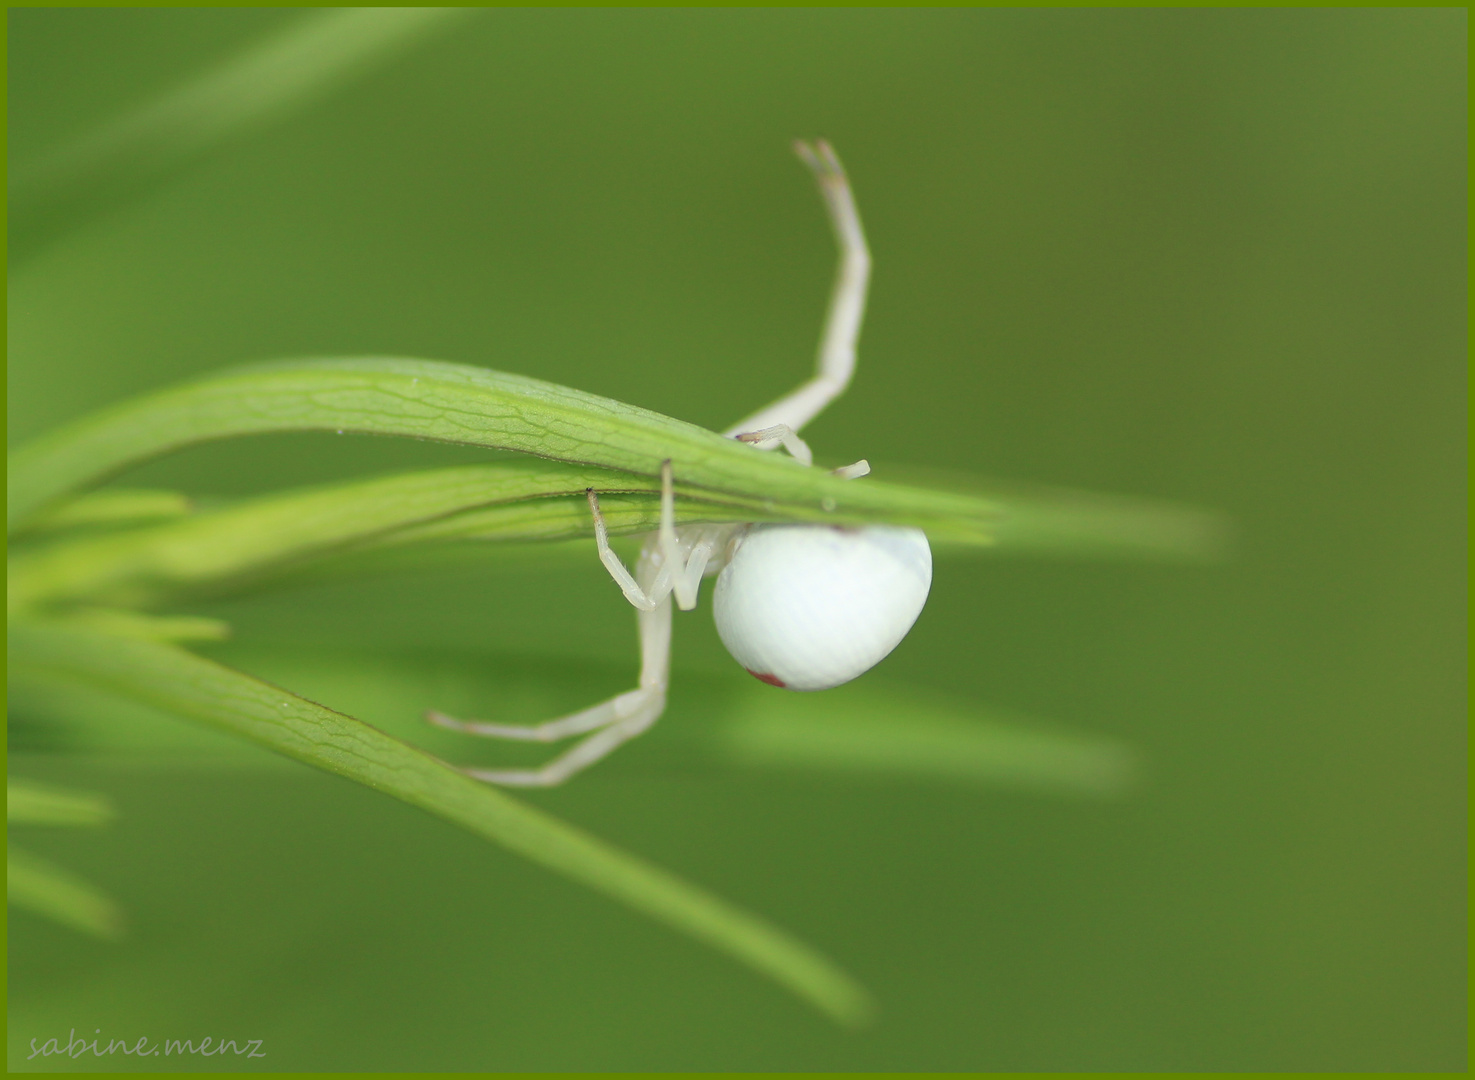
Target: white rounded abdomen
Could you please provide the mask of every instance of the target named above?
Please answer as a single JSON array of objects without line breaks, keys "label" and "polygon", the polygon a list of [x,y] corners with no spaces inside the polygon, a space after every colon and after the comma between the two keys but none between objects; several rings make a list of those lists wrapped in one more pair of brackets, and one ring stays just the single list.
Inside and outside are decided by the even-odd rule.
[{"label": "white rounded abdomen", "polygon": [[734,658],[760,680],[795,690],[823,690],[851,680],[875,665],[899,644],[920,614],[930,588],[932,563],[928,541],[920,529],[886,526],[853,528],[818,525],[754,525],[740,537],[730,561],[718,577],[714,594],[714,612],[719,635]]}]

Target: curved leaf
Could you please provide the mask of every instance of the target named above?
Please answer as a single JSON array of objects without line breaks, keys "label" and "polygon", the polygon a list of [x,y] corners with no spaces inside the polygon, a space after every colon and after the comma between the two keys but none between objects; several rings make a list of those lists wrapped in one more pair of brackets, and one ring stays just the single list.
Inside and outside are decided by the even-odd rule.
[{"label": "curved leaf", "polygon": [[[555,540],[594,535],[585,491],[599,489],[607,525],[615,535],[652,529],[659,519],[659,483],[652,478],[596,468],[527,459],[427,471],[304,489],[251,500],[229,507],[119,534],[86,535],[16,552],[9,561],[9,608],[14,612],[46,602],[143,603],[188,586],[233,580],[300,563],[317,556],[375,544],[399,545],[460,540]],[[679,522],[773,519],[778,516],[749,505],[706,501],[679,487]],[[790,516],[804,521],[821,515],[800,510]]]},{"label": "curved leaf", "polygon": [[74,826],[91,826],[105,824],[113,819],[115,812],[110,802],[103,796],[66,790],[11,777],[7,782],[7,823],[12,824],[32,824]]},{"label": "curved leaf", "polygon": [[170,645],[57,624],[22,622],[10,627],[11,662],[76,678],[244,736],[288,756],[394,796],[500,844],[537,863],[592,888],[736,958],[845,1024],[861,1023],[871,1008],[866,993],[826,958],[766,922],[669,873],[527,805],[366,724]]},{"label": "curved leaf", "polygon": [[46,534],[81,529],[124,528],[182,517],[190,514],[192,507],[189,498],[176,491],[125,488],[115,488],[96,491],[57,505],[50,511],[31,518],[27,524],[26,533]]},{"label": "curved leaf", "polygon": [[10,844],[7,853],[7,891],[9,903],[70,927],[101,938],[114,939],[121,936],[123,923],[121,912],[113,902],[85,881],[66,870]]},{"label": "curved leaf", "polygon": [[986,542],[999,509],[984,498],[897,486],[876,480],[850,481],[651,411],[532,378],[442,362],[386,358],[347,358],[280,362],[237,369],[113,406],[63,427],[17,450],[9,460],[8,522],[12,530],[48,504],[148,458],[203,441],[251,433],[313,430],[397,435],[515,451],[572,463],[656,477],[664,460],[673,459],[678,481],[717,500],[742,500],[778,512],[792,509],[914,524],[961,541]]},{"label": "curved leaf", "polygon": [[12,611],[48,601],[81,600],[106,603],[139,603],[172,588],[236,577],[380,538],[397,529],[443,519],[469,507],[575,493],[586,533],[593,529],[583,491],[595,485],[602,490],[655,489],[652,479],[547,461],[525,460],[420,472],[299,490],[252,500],[226,508],[124,533],[69,539],[13,555],[9,568],[9,603]]},{"label": "curved leaf", "polygon": [[[124,604],[157,603],[182,590],[229,587],[296,570],[327,555],[369,554],[357,563],[364,569],[402,564],[403,559],[381,557],[375,549],[462,542],[553,541],[592,537],[592,522],[584,492],[596,488],[610,532],[615,535],[653,530],[659,522],[659,483],[650,476],[534,459],[440,469],[296,490],[124,532],[87,531],[15,552],[9,561],[9,610],[57,602]],[[1207,549],[1203,514],[1126,500],[1056,494],[1039,497],[1021,493],[998,501],[1004,509],[997,525],[1002,549],[1181,557]],[[719,521],[822,521],[838,524],[865,523],[868,516],[792,506],[769,508],[738,498],[714,500],[704,490],[678,484],[677,519],[680,524]],[[92,521],[109,509],[106,492],[97,492],[53,510],[47,520]]]},{"label": "curved leaf", "polygon": [[842,772],[850,775],[994,785],[1094,797],[1121,795],[1131,784],[1138,769],[1135,756],[1124,746],[1109,739],[1050,728],[961,702],[950,702],[924,689],[872,682],[863,687],[853,683],[822,695],[771,695],[748,690],[710,732],[716,752],[748,766]]},{"label": "curved leaf", "polygon": [[354,8],[319,11],[300,16],[193,78],[108,123],[33,159],[21,161],[10,177],[10,253],[28,249],[89,212],[126,202],[182,165],[230,139],[246,134],[304,105],[431,32],[449,28],[467,9],[431,8]]},{"label": "curved leaf", "polygon": [[[1117,797],[1130,790],[1140,771],[1137,754],[1110,737],[1023,717],[875,674],[822,694],[788,694],[760,684],[733,666],[732,675],[678,667],[674,680],[683,692],[660,722],[633,745],[600,766],[602,774],[634,779],[675,769],[687,775],[755,769],[844,775],[857,781],[959,785],[1096,798]],[[218,656],[224,662],[262,673],[312,699],[334,701],[390,734],[449,760],[476,765],[506,764],[510,748],[425,724],[425,707],[516,722],[540,720],[596,698],[631,675],[623,666],[504,653],[299,648],[258,644],[226,646]],[[147,755],[152,762],[274,768],[284,761],[248,743],[33,669],[17,667],[12,677],[12,752]]]}]

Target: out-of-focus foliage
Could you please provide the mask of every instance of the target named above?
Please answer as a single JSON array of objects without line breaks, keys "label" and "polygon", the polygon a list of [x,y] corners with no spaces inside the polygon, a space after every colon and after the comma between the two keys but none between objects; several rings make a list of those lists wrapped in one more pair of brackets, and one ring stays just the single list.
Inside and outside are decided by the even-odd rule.
[{"label": "out-of-focus foliage", "polygon": [[[60,924],[100,938],[116,938],[122,930],[123,918],[116,904],[86,882],[66,870],[25,851],[8,841],[7,862],[8,903]],[[115,811],[106,797],[70,791],[11,777],[7,784],[7,825],[96,826],[110,822]]]}]

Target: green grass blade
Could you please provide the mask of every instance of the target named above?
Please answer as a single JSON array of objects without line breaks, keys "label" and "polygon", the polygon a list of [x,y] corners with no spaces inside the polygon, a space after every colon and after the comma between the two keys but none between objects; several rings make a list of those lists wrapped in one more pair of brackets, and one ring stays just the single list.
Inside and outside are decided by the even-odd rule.
[{"label": "green grass blade", "polygon": [[1078,559],[1087,558],[1187,562],[1215,562],[1227,557],[1231,547],[1230,522],[1220,513],[1155,500],[1046,488],[1032,489],[1016,485],[998,485],[988,496],[1003,510],[993,529],[991,549],[1003,553],[1022,553]]},{"label": "green grass blade", "polygon": [[[600,491],[607,525],[613,535],[652,530],[659,520],[659,483],[652,477],[533,459],[419,472],[287,492],[121,534],[85,535],[17,551],[9,561],[9,610],[18,612],[45,602],[151,603],[178,590],[254,578],[326,555],[368,547],[472,541],[543,541],[593,537],[593,525],[585,493],[590,486]],[[712,502],[700,490],[678,486],[678,522],[749,520],[818,520],[851,522],[847,516],[794,508],[787,513],[766,511],[749,501]]]},{"label": "green grass blade", "polygon": [[115,939],[121,936],[123,927],[121,912],[113,902],[88,883],[62,868],[9,844],[7,854],[7,890],[9,903],[74,929],[105,939]]},{"label": "green grass blade", "polygon": [[[1028,491],[1013,484],[983,498],[996,510],[982,547],[980,534],[932,527],[927,530],[939,555],[958,552],[1183,562],[1217,561],[1227,553],[1229,529],[1222,515],[1178,504],[1142,499],[1050,490]],[[524,502],[469,509],[443,518],[388,533],[374,541],[373,547],[396,547],[431,542],[559,541],[593,536],[587,507],[582,496],[569,501],[550,499],[547,508]],[[677,523],[722,521],[821,522],[836,524],[863,524],[898,520],[887,514],[824,512],[797,505],[710,498],[707,493],[677,486]],[[632,490],[600,500],[611,535],[652,531],[659,524],[659,500],[652,483],[649,492]]]},{"label": "green grass blade", "polygon": [[10,455],[8,517],[11,530],[49,504],[145,459],[206,440],[271,431],[333,431],[396,435],[516,451],[567,462],[656,477],[665,458],[675,461],[678,482],[720,501],[746,501],[757,506],[916,524],[951,540],[985,542],[999,509],[984,498],[898,486],[873,479],[846,481],[777,453],[766,453],[698,427],[633,406],[531,378],[461,365],[406,359],[352,358],[282,362],[237,369],[113,406],[54,431]]},{"label": "green grass blade", "polygon": [[9,631],[13,661],[66,675],[238,734],[296,759],[363,784],[428,811],[602,893],[726,953],[771,978],[842,1023],[862,1022],[870,1008],[866,993],[827,959],[769,924],[660,869],[468,777],[435,758],[361,722],[170,645],[55,624],[15,622]]},{"label": "green grass blade", "polygon": [[1115,741],[1058,730],[939,697],[924,690],[869,680],[816,695],[773,695],[754,688],[739,696],[709,734],[715,755],[746,766],[846,773],[850,775],[1010,787],[1060,794],[1096,797],[1121,795],[1137,776],[1135,755]]},{"label": "green grass blade", "polygon": [[[149,771],[176,769],[206,769],[292,771],[300,768],[298,763],[244,739],[63,674],[12,662],[7,669],[7,743],[12,767],[28,768],[36,759],[79,754],[91,759],[103,759]],[[312,692],[320,700],[326,695]]]},{"label": "green grass blade", "polygon": [[125,528],[187,516],[192,508],[190,500],[183,493],[161,490],[116,488],[91,492],[56,506],[49,512],[32,518],[28,523],[27,533],[51,533],[79,529]]},{"label": "green grass blade", "polygon": [[[85,535],[17,551],[9,561],[9,607],[13,612],[45,602],[143,603],[183,588],[256,576],[320,556],[379,542],[399,545],[463,539],[542,540],[593,536],[592,519],[584,492],[592,486],[603,492],[644,492],[637,501],[607,495],[607,523],[614,534],[655,527],[659,512],[658,482],[651,477],[532,459],[435,470],[298,490],[251,500],[229,507],[119,534]],[[765,516],[754,508],[692,500],[682,487],[678,521],[742,519]]]},{"label": "green grass blade", "polygon": [[165,642],[219,642],[231,637],[231,629],[228,623],[218,619],[197,616],[148,614],[129,609],[92,606],[74,606],[56,614],[59,621],[113,635]]},{"label": "green grass blade", "polygon": [[432,8],[353,8],[324,10],[293,18],[284,27],[154,100],[146,102],[105,125],[32,160],[20,162],[10,177],[12,252],[17,231],[23,247],[30,247],[55,225],[75,219],[74,210],[121,202],[212,148],[254,130],[305,105],[433,31],[449,27],[466,9]]},{"label": "green grass blade", "polygon": [[110,802],[103,796],[87,793],[74,792],[12,777],[7,781],[7,820],[9,824],[34,824],[68,826],[91,826],[105,824],[114,818],[115,812]]},{"label": "green grass blade", "polygon": [[[553,541],[592,537],[592,522],[584,492],[591,487],[601,492],[603,512],[612,535],[649,531],[659,520],[658,484],[654,477],[526,458],[507,462],[426,471],[284,492],[216,510],[117,533],[88,531],[16,551],[9,563],[9,610],[16,612],[45,603],[137,604],[159,602],[183,591],[235,587],[295,569],[326,556],[389,547],[496,541]],[[1120,500],[1067,501],[1025,496],[1008,501],[996,527],[1005,550],[1125,551],[1171,558],[1202,546],[1204,535],[1192,513]],[[752,499],[711,500],[704,490],[680,484],[677,491],[678,522],[776,520],[862,523],[868,517],[800,506],[764,507]],[[97,520],[85,504],[109,502],[99,492],[60,506],[49,519]]]},{"label": "green grass blade", "polygon": [[[373,539],[388,532],[491,503],[583,491],[594,484],[652,486],[649,478],[628,477],[597,469],[572,467],[553,462],[529,460],[407,474],[283,493],[120,535],[86,536],[16,553],[9,562],[9,607],[14,611],[45,601],[81,600],[104,603],[136,603],[169,589],[257,573],[275,565],[299,561]],[[590,515],[581,493],[585,519]]]},{"label": "green grass blade", "polygon": [[[1023,717],[874,675],[822,694],[787,694],[763,686],[734,667],[730,675],[678,668],[672,680],[682,691],[661,724],[599,767],[602,773],[638,782],[652,770],[697,775],[755,769],[835,775],[862,783],[941,785],[987,790],[1003,789],[1069,797],[1114,798],[1129,792],[1140,771],[1135,753],[1114,739]],[[423,710],[434,706],[462,715],[482,715],[491,708],[510,722],[534,722],[593,701],[630,672],[617,667],[504,654],[300,649],[257,645],[225,647],[223,661],[261,672],[314,700],[333,701],[389,733],[450,761],[506,766],[508,749],[425,724]],[[83,753],[159,764],[278,768],[286,762],[245,742],[35,669],[14,665],[10,673],[13,753]]]}]

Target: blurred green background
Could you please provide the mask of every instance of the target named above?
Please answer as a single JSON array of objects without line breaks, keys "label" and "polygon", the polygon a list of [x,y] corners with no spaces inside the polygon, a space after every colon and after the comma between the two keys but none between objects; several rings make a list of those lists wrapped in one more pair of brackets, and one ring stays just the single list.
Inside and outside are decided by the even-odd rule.
[{"label": "blurred green background", "polygon": [[[828,136],[849,165],[877,264],[855,386],[806,433],[821,455],[1164,498],[1227,510],[1237,527],[1234,558],[1207,568],[977,556],[939,561],[928,611],[873,679],[1122,741],[1143,761],[1143,782],[1115,801],[871,777],[683,764],[662,754],[737,684],[705,609],[677,619],[674,700],[657,733],[590,774],[531,800],[766,915],[837,958],[880,998],[880,1022],[849,1035],[730,961],[408,807],[306,768],[257,759],[15,752],[15,773],[112,795],[122,816],[104,832],[16,830],[27,846],[81,873],[121,901],[132,927],[122,944],[101,944],[20,913],[10,920],[10,1068],[27,1068],[28,1039],[83,1033],[264,1039],[267,1069],[1462,1069],[1466,1060],[1466,17],[1464,11],[493,11],[447,23],[273,122],[159,174],[130,176],[24,218],[11,197],[9,419],[11,445],[90,408],[233,362],[305,354],[399,353],[525,372],[718,428],[791,387],[809,370],[834,257],[819,203],[787,141]],[[633,618],[597,562],[531,556],[398,577],[278,591],[198,609],[231,620],[237,637],[209,653],[375,723],[410,731],[426,705],[536,719],[626,687],[635,669]],[[287,10],[31,10],[8,13],[11,175],[304,16]],[[220,497],[480,455],[466,448],[302,435],[238,440],[150,464],[125,479]],[[13,721],[51,709],[124,730],[142,711],[87,698],[13,702]]]}]

